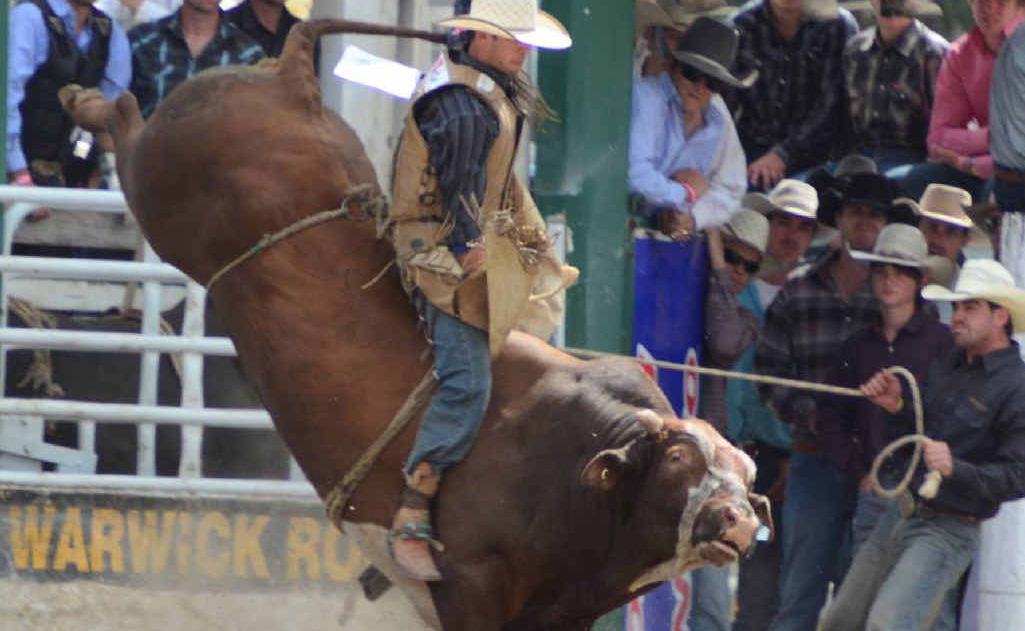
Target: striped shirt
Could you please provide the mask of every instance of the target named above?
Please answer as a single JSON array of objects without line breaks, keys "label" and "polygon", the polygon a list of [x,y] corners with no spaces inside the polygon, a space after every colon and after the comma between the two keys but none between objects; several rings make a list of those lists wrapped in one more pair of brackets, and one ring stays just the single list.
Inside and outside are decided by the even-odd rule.
[{"label": "striped shirt", "polygon": [[780,35],[768,0],[754,0],[743,6],[732,22],[740,33],[737,67],[741,75],[752,69],[758,69],[758,78],[750,89],[736,90],[737,128],[749,161],[755,161],[770,150],[775,150],[793,172],[824,162],[829,158],[834,145],[836,121],[843,113],[844,91],[842,57],[845,41],[857,31],[856,21],[848,11],[842,9],[838,17],[830,20],[803,20],[794,38],[788,42]]},{"label": "striped shirt", "polygon": [[[788,281],[768,309],[755,354],[755,373],[823,383],[827,382],[836,364],[843,340],[879,319],[878,305],[870,290],[868,281],[847,303],[839,296],[834,277],[840,251],[834,251],[803,276]],[[795,442],[815,440],[809,424],[815,413],[815,399],[811,393],[786,387],[765,385],[758,388],[766,405],[783,421],[792,424]]]},{"label": "striped shirt", "polygon": [[128,35],[132,48],[133,77],[131,90],[138,99],[142,115],[147,118],[172,90],[187,79],[205,69],[233,64],[250,65],[265,57],[260,45],[227,20],[222,12],[217,33],[197,57],[193,58],[189,50],[181,28],[179,11],[154,22],[142,24],[131,30]]},{"label": "striped shirt", "polygon": [[854,148],[899,148],[920,151],[924,157],[937,77],[949,45],[947,41],[915,19],[893,45],[882,45],[875,27],[864,30],[850,40],[844,53],[844,62],[851,127],[851,140]]},{"label": "striped shirt", "polygon": [[1002,45],[993,73],[989,114],[991,151],[994,161],[1005,168],[1021,171],[1025,171],[1025,122],[1021,114],[1022,103],[1025,98],[1025,25],[1019,27]]},{"label": "striped shirt", "polygon": [[[414,117],[428,147],[430,163],[437,173],[445,209],[455,225],[447,243],[455,253],[466,252],[469,243],[480,238],[480,227],[463,205],[462,198],[483,201],[487,185],[487,162],[490,151],[500,132],[498,117],[484,101],[459,85],[445,87],[427,95],[417,102]],[[467,55],[459,51],[451,51],[452,61],[470,66],[487,74],[512,97],[512,85],[510,79],[498,71],[477,63]]]}]

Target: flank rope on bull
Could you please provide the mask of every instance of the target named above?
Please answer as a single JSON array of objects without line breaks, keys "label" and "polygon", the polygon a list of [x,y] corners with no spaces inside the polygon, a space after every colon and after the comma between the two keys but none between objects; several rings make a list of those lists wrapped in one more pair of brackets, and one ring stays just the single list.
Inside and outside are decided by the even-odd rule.
[{"label": "flank rope on bull", "polygon": [[352,495],[371,469],[381,453],[387,446],[408,424],[431,395],[437,382],[432,370],[427,372],[404,402],[387,428],[380,434],[339,482],[333,487],[324,500],[326,512],[332,523],[340,530],[344,530],[343,523],[346,511],[356,508],[349,504]]},{"label": "flank rope on bull", "polygon": [[[887,445],[875,458],[869,476],[874,492],[881,497],[893,499],[905,494],[921,458],[921,443],[929,438],[924,434],[924,420],[920,390],[912,373],[902,366],[892,366],[885,370],[901,377],[907,382],[911,392],[916,433],[904,436]],[[643,363],[663,368],[702,375],[722,377],[851,397],[865,397],[859,389],[765,375],[747,373],[655,360],[644,359]],[[889,489],[883,487],[878,478],[878,472],[884,462],[898,449],[908,444],[914,444],[914,450],[906,472],[898,484]],[[918,492],[921,497],[930,499],[936,496],[942,477],[938,471],[929,471]],[[622,357],[622,355],[565,347],[564,352],[583,357]]]},{"label": "flank rope on bull", "polygon": [[[205,287],[209,293],[218,281],[229,272],[260,252],[306,229],[337,219],[344,219],[362,222],[368,221],[382,215],[387,205],[387,200],[385,196],[377,192],[377,188],[369,183],[352,187],[338,208],[317,213],[303,218],[274,233],[265,234],[257,243],[223,267],[212,276]],[[363,212],[356,214],[348,209],[350,204],[358,204]]]}]

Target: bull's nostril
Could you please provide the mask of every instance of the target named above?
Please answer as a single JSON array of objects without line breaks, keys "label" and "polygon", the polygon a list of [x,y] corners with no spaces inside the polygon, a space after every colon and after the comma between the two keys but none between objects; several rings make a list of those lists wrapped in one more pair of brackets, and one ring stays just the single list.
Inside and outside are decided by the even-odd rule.
[{"label": "bull's nostril", "polygon": [[724,509],[723,514],[723,518],[728,528],[730,528],[737,525],[738,519],[737,512],[733,508],[728,506]]}]

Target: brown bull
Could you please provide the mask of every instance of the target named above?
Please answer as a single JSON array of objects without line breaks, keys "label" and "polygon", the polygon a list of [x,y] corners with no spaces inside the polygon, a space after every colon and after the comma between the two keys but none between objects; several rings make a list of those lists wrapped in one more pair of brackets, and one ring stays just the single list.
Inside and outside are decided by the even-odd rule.
[{"label": "brown bull", "polygon": [[[751,547],[757,522],[747,496],[754,465],[703,422],[676,419],[662,394],[634,363],[626,360],[578,361],[527,335],[514,334],[494,366],[494,393],[479,436],[467,460],[449,472],[434,507],[438,536],[446,547],[436,558],[445,580],[430,586],[441,627],[448,630],[587,629],[597,617],[665,579],[704,562],[728,563]],[[114,137],[121,179],[129,205],[157,252],[202,284],[261,239],[309,215],[338,206],[357,185],[379,186],[355,132],[321,102],[312,62],[313,44],[322,33],[351,30],[352,24],[324,19],[295,27],[277,65],[209,71],[176,88],[145,125],[130,94],[113,105],[83,97],[72,102],[78,121],[103,118]],[[241,360],[283,438],[321,497],[325,497],[387,424],[431,364],[422,359],[429,349],[395,273],[366,289],[361,288],[393,260],[393,251],[369,223],[338,220],[299,233],[251,258],[222,277],[210,294],[217,312],[234,339]],[[387,527],[403,481],[400,471],[416,430],[411,424],[386,450],[348,503],[345,521]]]}]

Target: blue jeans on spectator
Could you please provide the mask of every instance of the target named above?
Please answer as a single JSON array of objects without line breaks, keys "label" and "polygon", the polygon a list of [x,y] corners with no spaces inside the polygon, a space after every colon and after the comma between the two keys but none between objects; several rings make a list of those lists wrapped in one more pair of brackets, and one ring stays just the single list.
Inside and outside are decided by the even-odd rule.
[{"label": "blue jeans on spectator", "polygon": [[872,533],[882,517],[894,501],[880,497],[870,491],[859,493],[855,512],[852,524],[852,556],[856,556],[859,550]]},{"label": "blue jeans on spectator", "polygon": [[691,571],[690,575],[692,595],[691,611],[688,618],[689,631],[729,631],[730,627],[729,621],[731,605],[731,597],[729,585],[730,567],[705,566]]},{"label": "blue jeans on spectator", "polygon": [[1025,185],[1007,182],[996,178],[993,191],[997,204],[1002,212],[1025,212]]},{"label": "blue jeans on spectator", "polygon": [[[779,581],[782,562],[782,542],[786,525],[783,519],[783,504],[773,500],[771,507],[775,535],[772,541],[759,543],[751,556],[740,560],[738,568],[737,609],[732,631],[765,631],[778,611]],[[756,444],[756,448],[750,451],[757,468],[754,492],[761,494],[769,494],[773,486],[780,481],[790,456],[790,452],[762,444]]]},{"label": "blue jeans on spectator", "polygon": [[956,585],[970,563],[979,538],[979,524],[953,516],[941,515],[926,519],[915,515],[907,519],[900,518],[895,502],[882,517],[876,529],[858,554],[842,586],[819,627],[819,631],[917,631],[935,628],[950,629],[954,620],[946,620],[954,613],[943,606],[949,592]]},{"label": "blue jeans on spectator", "polygon": [[486,332],[471,326],[427,304],[423,312],[433,342],[434,372],[440,384],[430,403],[420,425],[413,450],[406,463],[407,474],[421,461],[429,462],[437,472],[464,460],[478,431],[489,400],[491,387],[491,364],[488,336]]},{"label": "blue jeans on spectator", "polygon": [[896,180],[900,180],[907,172],[907,168],[926,161],[926,155],[924,150],[890,147],[874,147],[870,148],[864,148],[859,152],[873,159],[877,166],[879,173]]},{"label": "blue jeans on spectator", "polygon": [[779,610],[770,627],[772,631],[812,631],[826,598],[829,582],[840,582],[848,561],[851,522],[856,498],[854,484],[824,456],[795,452],[791,457],[783,507],[783,519],[786,525],[783,535],[783,566],[780,581]]}]

